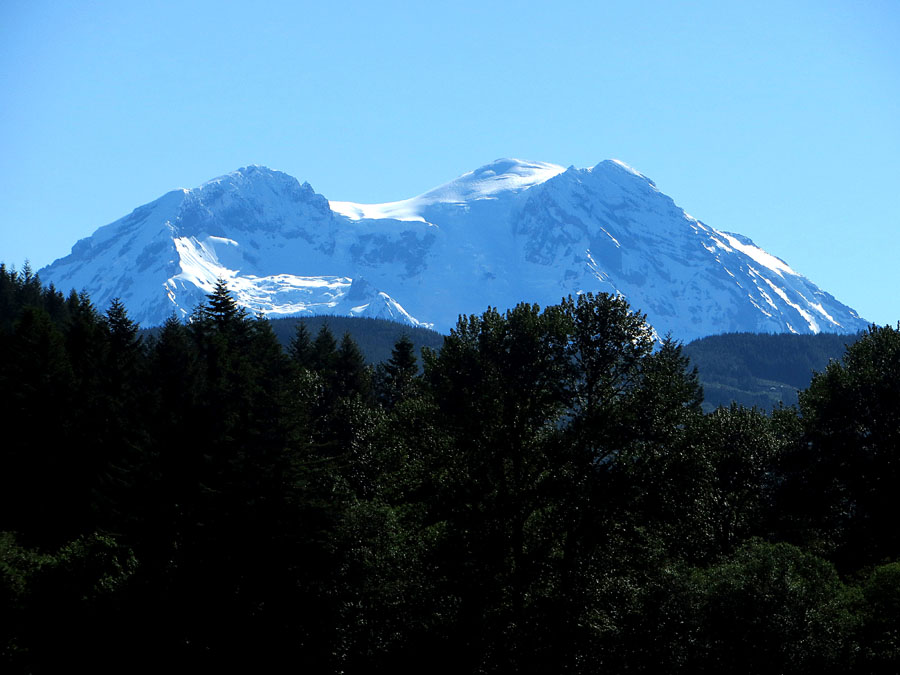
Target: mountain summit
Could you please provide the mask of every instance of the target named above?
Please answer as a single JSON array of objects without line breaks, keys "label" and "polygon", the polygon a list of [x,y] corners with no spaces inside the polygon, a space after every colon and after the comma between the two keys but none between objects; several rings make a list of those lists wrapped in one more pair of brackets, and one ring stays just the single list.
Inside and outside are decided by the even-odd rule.
[{"label": "mountain summit", "polygon": [[855,332],[868,326],[855,312],[743,236],[718,230],[689,216],[645,176],[615,159],[585,169],[501,158],[409,200],[377,204],[330,201],[290,175],[260,166],[245,167],[192,189],[172,191],[76,243],[70,254],[40,271],[42,279],[61,288],[86,289],[101,308],[118,296],[143,325],[159,324],[173,313],[184,317],[206,297],[219,277],[224,278],[242,306],[271,316],[337,314],[389,318],[448,331],[461,313],[481,313],[489,304],[503,309],[524,301],[555,305],[565,295],[591,291],[622,294],[662,334],[669,332],[683,340],[729,331],[780,332]]}]

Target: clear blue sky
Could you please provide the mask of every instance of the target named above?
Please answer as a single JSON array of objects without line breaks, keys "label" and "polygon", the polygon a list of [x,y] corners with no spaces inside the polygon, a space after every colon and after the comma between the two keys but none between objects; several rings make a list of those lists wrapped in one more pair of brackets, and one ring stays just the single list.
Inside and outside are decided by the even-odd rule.
[{"label": "clear blue sky", "polygon": [[68,253],[75,241],[175,187],[190,187],[249,163],[285,170],[330,199],[377,202],[407,198],[499,157],[509,156],[583,167],[616,157],[640,170],[691,214],[714,227],[746,235],[874,322],[895,324],[900,318],[900,6],[897,0],[741,2],[467,2],[134,2],[2,0],[0,15],[0,260],[19,266],[28,257],[36,268]]}]

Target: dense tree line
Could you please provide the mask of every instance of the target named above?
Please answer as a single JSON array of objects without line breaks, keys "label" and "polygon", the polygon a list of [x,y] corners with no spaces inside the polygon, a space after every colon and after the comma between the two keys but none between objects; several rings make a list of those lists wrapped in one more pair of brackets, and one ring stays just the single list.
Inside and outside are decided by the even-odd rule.
[{"label": "dense tree line", "polygon": [[545,309],[530,304],[461,318],[439,351],[426,351],[421,365],[410,339],[400,339],[384,363],[369,367],[353,339],[300,325],[284,350],[268,322],[245,314],[222,281],[186,324],[172,319],[152,337],[143,336],[117,300],[101,314],[86,296],[43,287],[32,271],[0,268],[0,405],[5,417],[0,473],[0,648],[6,670],[48,673],[86,663],[95,671],[142,671],[171,665],[266,670],[284,662],[306,672],[393,672],[402,667],[458,672],[890,673],[900,666],[900,543],[893,517],[900,509],[900,329],[873,327],[800,395],[799,407],[764,412],[735,406],[702,413],[702,389],[678,342],[655,343],[650,326],[619,297],[586,294]]},{"label": "dense tree line", "polygon": [[392,348],[398,340],[404,336],[416,346],[417,359],[423,346],[436,350],[441,348],[444,335],[430,329],[403,324],[393,321],[368,317],[320,316],[308,317],[291,317],[270,319],[270,323],[280,343],[285,346],[289,345],[298,328],[298,324],[303,323],[307,331],[314,335],[318,335],[324,324],[336,337],[349,333],[368,363],[373,365],[387,361],[391,358]]},{"label": "dense tree line", "polygon": [[769,410],[782,404],[787,406],[798,405],[798,392],[808,388],[814,373],[823,371],[830,361],[840,359],[847,347],[858,339],[858,335],[822,333],[812,335],[785,334],[728,333],[700,338],[685,345],[684,352],[698,369],[700,380],[704,390],[704,409],[708,412],[722,405],[730,405],[733,401],[749,407],[755,406]]}]

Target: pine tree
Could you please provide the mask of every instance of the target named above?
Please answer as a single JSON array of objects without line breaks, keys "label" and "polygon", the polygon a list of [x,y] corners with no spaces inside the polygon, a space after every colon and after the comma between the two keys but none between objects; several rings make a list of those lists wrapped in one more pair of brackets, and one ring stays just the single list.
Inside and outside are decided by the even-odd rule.
[{"label": "pine tree", "polygon": [[288,352],[294,364],[299,367],[308,368],[311,366],[313,354],[313,346],[310,334],[303,321],[299,321],[296,328],[295,334],[291,340],[289,347]]},{"label": "pine tree", "polygon": [[99,474],[94,489],[96,503],[93,510],[107,517],[97,525],[106,530],[119,532],[125,529],[123,522],[132,519],[135,508],[134,499],[140,491],[138,483],[147,478],[144,470],[148,463],[149,442],[148,433],[149,420],[145,413],[150,403],[147,384],[146,353],[138,325],[130,319],[120,299],[114,298],[101,321],[106,333],[106,347],[103,353],[100,371],[101,400],[100,409],[104,416],[101,426],[95,430],[94,445]]},{"label": "pine tree", "polygon": [[205,309],[206,315],[216,323],[220,328],[229,324],[246,320],[247,316],[246,310],[238,305],[227,285],[227,281],[220,277],[216,282],[213,292],[208,295],[208,304]]},{"label": "pine tree", "polygon": [[53,547],[78,533],[86,509],[86,488],[80,481],[84,462],[77,443],[72,437],[74,422],[73,405],[81,395],[90,396],[88,392],[78,392],[62,335],[42,308],[25,307],[15,323],[13,333],[3,341],[3,351],[0,357],[0,406],[8,422],[0,449],[0,530],[18,530],[29,543]]},{"label": "pine tree", "polygon": [[363,356],[355,342],[349,333],[345,333],[335,356],[335,368],[334,383],[338,397],[346,397],[359,396],[365,399],[371,394],[371,377]]},{"label": "pine tree", "polygon": [[418,367],[414,344],[405,333],[399,339],[393,347],[391,357],[387,362],[379,365],[376,378],[377,382],[378,397],[387,407],[392,407],[413,394],[415,390],[418,371]]},{"label": "pine tree", "polygon": [[312,346],[312,353],[311,362],[313,369],[317,371],[327,380],[331,379],[335,365],[337,343],[326,322],[320,329]]}]

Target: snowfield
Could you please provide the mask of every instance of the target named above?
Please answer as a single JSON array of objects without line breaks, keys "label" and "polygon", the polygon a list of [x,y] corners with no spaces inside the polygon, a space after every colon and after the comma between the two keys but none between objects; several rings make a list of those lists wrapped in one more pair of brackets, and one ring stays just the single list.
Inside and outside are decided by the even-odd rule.
[{"label": "snowfield", "polygon": [[662,334],[670,333],[683,340],[729,331],[780,332],[855,332],[869,325],[852,310],[744,236],[714,228],[686,214],[647,177],[616,159],[584,169],[502,158],[410,199],[380,204],[329,201],[289,175],[260,166],[245,167],[192,189],[174,190],[76,243],[70,255],[39,271],[43,280],[63,289],[87,290],[100,309],[119,296],[135,319],[144,325],[160,324],[173,314],[184,317],[203,301],[219,277],[227,280],[238,301],[252,312],[274,316],[336,314],[386,318],[448,331],[461,314],[481,313],[490,305],[503,309],[524,301],[546,305],[558,303],[563,296],[591,291],[622,294]]}]

